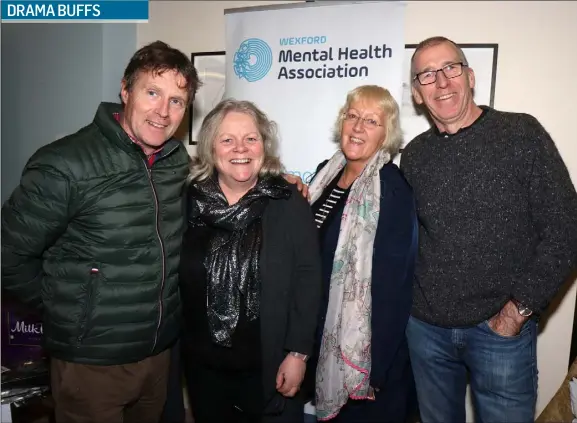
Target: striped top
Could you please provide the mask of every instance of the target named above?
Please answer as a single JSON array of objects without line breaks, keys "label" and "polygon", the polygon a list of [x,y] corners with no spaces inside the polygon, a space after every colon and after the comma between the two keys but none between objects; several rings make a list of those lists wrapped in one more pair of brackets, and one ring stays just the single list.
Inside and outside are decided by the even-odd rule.
[{"label": "striped top", "polygon": [[315,214],[315,221],[317,225],[317,228],[320,228],[326,219],[330,214],[341,198],[347,191],[342,189],[337,186],[335,186],[329,196],[326,197],[324,202],[320,206]]}]

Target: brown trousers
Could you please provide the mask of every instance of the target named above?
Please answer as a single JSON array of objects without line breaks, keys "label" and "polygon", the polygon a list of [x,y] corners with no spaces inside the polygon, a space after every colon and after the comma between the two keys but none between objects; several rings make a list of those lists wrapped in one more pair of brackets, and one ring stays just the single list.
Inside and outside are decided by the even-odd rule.
[{"label": "brown trousers", "polygon": [[55,407],[55,415],[56,423],[159,423],[166,398],[166,393],[170,359],[170,349],[161,353],[138,362],[122,365],[101,366],[74,363],[55,359],[51,359],[51,386]]}]

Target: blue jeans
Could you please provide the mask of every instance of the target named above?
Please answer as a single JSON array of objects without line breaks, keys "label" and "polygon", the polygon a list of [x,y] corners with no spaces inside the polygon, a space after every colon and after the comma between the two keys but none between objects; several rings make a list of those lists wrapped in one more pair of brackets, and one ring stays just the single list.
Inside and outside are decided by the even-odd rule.
[{"label": "blue jeans", "polygon": [[525,423],[534,422],[534,417],[537,394],[537,323],[532,320],[526,322],[517,336],[507,337],[496,334],[488,325],[487,321],[471,327],[454,329],[437,327],[411,317],[407,326],[407,336],[417,392],[422,423],[461,423],[466,421],[465,401],[467,381],[470,381],[476,423]]}]

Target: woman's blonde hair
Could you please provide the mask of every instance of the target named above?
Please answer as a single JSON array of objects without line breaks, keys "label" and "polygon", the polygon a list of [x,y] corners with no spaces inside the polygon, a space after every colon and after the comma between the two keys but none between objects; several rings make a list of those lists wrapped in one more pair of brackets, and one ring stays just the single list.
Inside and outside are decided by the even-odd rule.
[{"label": "woman's blonde hair", "polygon": [[264,161],[259,173],[259,176],[278,175],[284,170],[277,154],[278,144],[277,125],[252,102],[228,99],[220,102],[204,119],[199,132],[197,150],[197,155],[191,162],[189,177],[189,181],[196,180],[201,181],[211,176],[215,170],[214,143],[218,135],[219,128],[227,114],[232,112],[243,113],[252,117],[262,138],[264,147]]},{"label": "woman's blonde hair", "polygon": [[381,148],[389,153],[393,157],[399,152],[402,142],[402,133],[400,123],[400,113],[398,104],[388,90],[380,86],[374,85],[363,85],[351,90],[347,95],[346,102],[340,110],[338,116],[334,129],[334,141],[339,144],[341,143],[342,130],[345,114],[353,102],[375,102],[383,112],[386,118],[384,125],[386,131],[385,140]]}]

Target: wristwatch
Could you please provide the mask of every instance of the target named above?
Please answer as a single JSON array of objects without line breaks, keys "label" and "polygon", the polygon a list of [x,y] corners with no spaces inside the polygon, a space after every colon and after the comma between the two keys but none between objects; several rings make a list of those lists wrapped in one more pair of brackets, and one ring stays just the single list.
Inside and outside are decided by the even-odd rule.
[{"label": "wristwatch", "polygon": [[299,359],[306,363],[308,360],[309,356],[307,355],[292,351],[289,354],[294,357]]},{"label": "wristwatch", "polygon": [[530,317],[533,313],[533,312],[530,308],[516,300],[513,300],[513,301],[517,308],[520,315],[524,317]]}]

